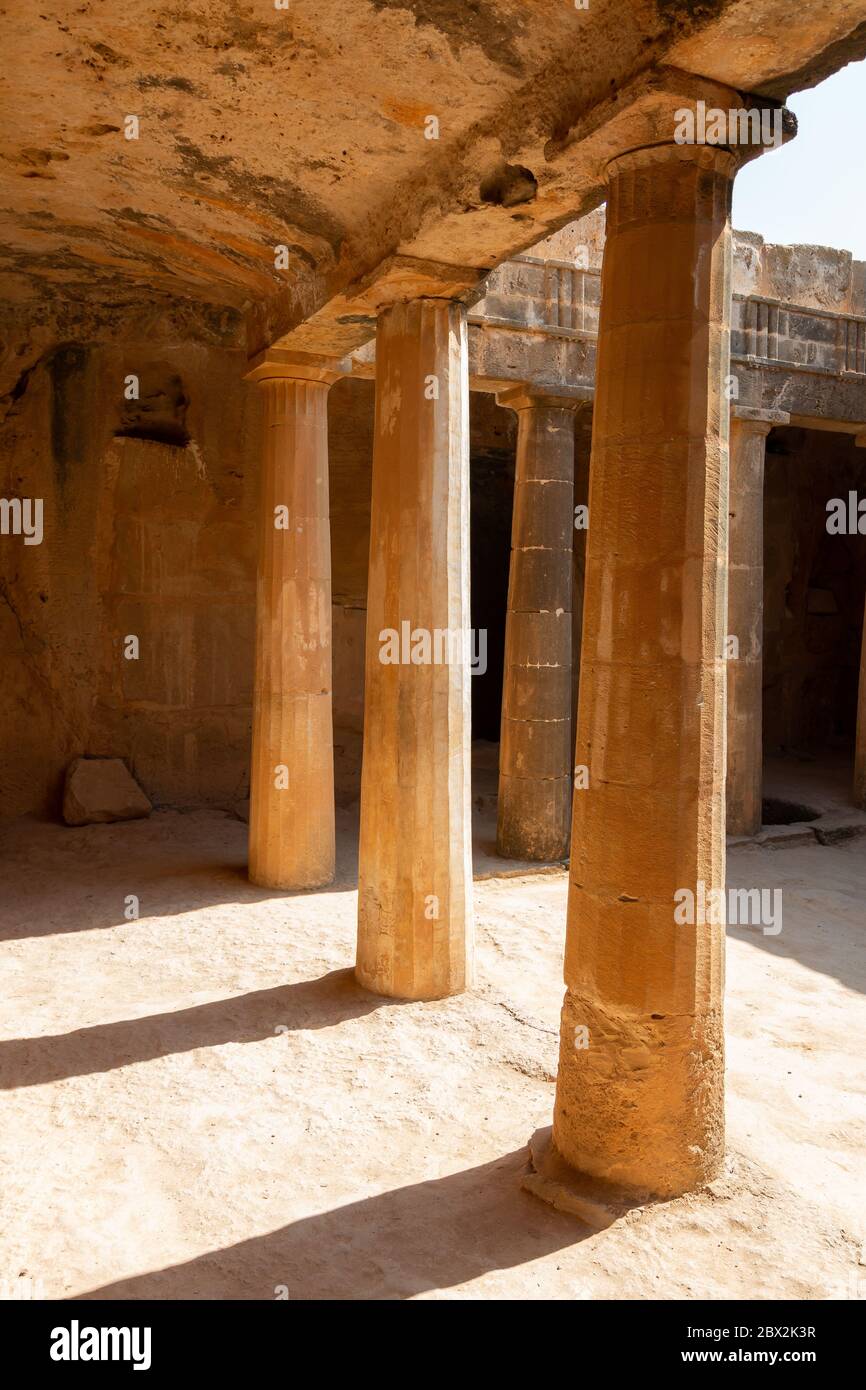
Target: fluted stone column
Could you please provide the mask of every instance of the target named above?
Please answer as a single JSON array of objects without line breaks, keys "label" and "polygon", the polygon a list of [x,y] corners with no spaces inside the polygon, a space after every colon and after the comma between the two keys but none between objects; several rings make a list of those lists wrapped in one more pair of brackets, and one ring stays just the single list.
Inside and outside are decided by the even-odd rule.
[{"label": "fluted stone column", "polygon": [[359,917],[356,973],[360,983],[376,993],[408,999],[433,999],[462,991],[472,978],[470,750],[470,668],[462,648],[469,634],[468,362],[465,309],[448,300],[422,299],[388,308],[379,316],[376,347],[376,400],[369,569],[359,872]]},{"label": "fluted stone column", "polygon": [[542,861],[566,858],[571,815],[571,681],[574,454],[574,415],[579,402],[522,387],[497,395],[498,403],[517,411],[518,430],[506,631],[499,765],[497,852],[507,858]]},{"label": "fluted stone column", "polygon": [[334,364],[280,360],[278,352],[254,367],[248,378],[259,382],[264,406],[256,623],[256,647],[249,827],[249,877],[254,883],[277,889],[310,889],[333,881],[335,862],[331,647],[331,580],[328,489],[327,404],[328,387],[339,377]]},{"label": "fluted stone column", "polygon": [[762,733],[763,549],[763,509],[765,440],[774,425],[788,423],[788,413],[736,407],[732,411],[730,425],[729,545],[727,639],[736,638],[736,648],[727,657],[727,775],[726,780],[727,832],[734,835],[755,835],[761,828],[763,741]]},{"label": "fluted stone column", "polygon": [[[722,392],[729,365],[732,155],[711,147],[670,145],[638,150],[614,159],[608,167],[607,237],[604,255],[592,450],[577,761],[589,769],[589,785],[575,791],[560,1058],[550,1160],[632,1191],[671,1195],[693,1188],[718,1172],[723,1156],[723,925],[704,922],[701,896],[724,889],[725,660],[728,446],[728,408]],[[674,898],[683,889],[697,897],[691,923],[675,920],[688,899]]]}]

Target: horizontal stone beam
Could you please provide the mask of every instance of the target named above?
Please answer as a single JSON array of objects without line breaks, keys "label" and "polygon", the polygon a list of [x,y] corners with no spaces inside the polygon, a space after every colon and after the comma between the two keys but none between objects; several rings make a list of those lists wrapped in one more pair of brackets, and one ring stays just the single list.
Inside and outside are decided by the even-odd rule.
[{"label": "horizontal stone beam", "polygon": [[[763,104],[734,88],[671,67],[656,67],[605,89],[566,128],[557,130],[553,112],[545,113],[550,126],[546,135],[526,130],[526,108],[520,118],[482,124],[442,168],[440,153],[431,157],[428,197],[416,176],[412,189],[406,188],[406,214],[388,224],[388,244],[378,243],[372,233],[368,269],[359,275],[341,262],[313,292],[319,302],[300,324],[294,298],[269,305],[266,323],[254,314],[249,323],[250,341],[260,349],[270,344],[341,357],[372,338],[376,314],[391,305],[418,297],[454,299],[469,304],[481,294],[484,277],[494,267],[596,207],[602,200],[608,161],[625,151],[671,141],[680,111],[704,100],[708,108],[736,109]],[[491,168],[491,148],[509,152],[509,160],[493,167],[525,170],[534,183],[518,214],[506,193],[498,200],[487,188],[482,170]],[[738,146],[741,163],[762,153],[763,146]],[[785,138],[792,136],[797,125],[788,112],[785,122]],[[775,99],[762,105],[777,107]]]},{"label": "horizontal stone beam", "polygon": [[[862,420],[852,421],[819,416],[801,415],[791,413],[789,424],[803,428],[821,430],[828,432],[855,434],[855,444],[861,445],[866,437],[866,424]],[[861,405],[866,403],[861,398]]]}]

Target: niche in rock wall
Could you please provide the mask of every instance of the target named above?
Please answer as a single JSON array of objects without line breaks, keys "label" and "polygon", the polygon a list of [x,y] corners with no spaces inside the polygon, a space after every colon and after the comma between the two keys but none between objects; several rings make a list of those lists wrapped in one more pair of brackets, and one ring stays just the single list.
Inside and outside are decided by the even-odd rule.
[{"label": "niche in rock wall", "polygon": [[190,438],[186,425],[186,414],[189,402],[182,379],[173,366],[165,363],[155,362],[144,365],[137,364],[136,369],[124,375],[124,402],[115,436],[142,439],[177,447],[186,447]]}]

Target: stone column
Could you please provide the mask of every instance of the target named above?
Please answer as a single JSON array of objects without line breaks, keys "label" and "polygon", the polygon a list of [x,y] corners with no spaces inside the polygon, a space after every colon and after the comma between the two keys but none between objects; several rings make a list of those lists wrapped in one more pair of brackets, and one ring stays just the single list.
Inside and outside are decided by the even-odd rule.
[{"label": "stone column", "polygon": [[407,999],[434,999],[462,991],[472,980],[470,748],[470,669],[464,646],[470,639],[469,572],[468,360],[465,309],[445,299],[421,299],[385,309],[379,316],[376,347],[376,397],[368,598],[359,875],[359,917],[356,974],[361,984],[376,993]]},{"label": "stone column", "polygon": [[567,856],[571,811],[571,663],[574,448],[574,415],[579,400],[552,396],[523,386],[498,394],[498,403],[517,411],[518,431],[507,613],[499,765],[497,851],[503,857],[539,861],[561,860]]},{"label": "stone column", "polygon": [[577,412],[575,434],[575,484],[574,488],[575,526],[573,535],[572,582],[572,761],[577,762],[574,757],[579,703],[579,678],[582,641],[586,562],[586,546],[588,531],[589,480],[592,422],[592,404],[591,399]]},{"label": "stone column", "polygon": [[256,623],[256,647],[249,827],[249,875],[252,882],[269,888],[308,889],[326,885],[334,878],[335,850],[331,663],[331,583],[328,490],[327,400],[329,386],[338,378],[337,363],[291,360],[291,354],[275,352],[254,366],[247,379],[259,381],[264,407]]},{"label": "stone column", "polygon": [[613,159],[608,167],[607,236],[604,254],[592,449],[577,760],[588,768],[588,787],[575,790],[560,1059],[550,1160],[632,1192],[681,1193],[714,1176],[723,1160],[723,925],[705,921],[705,895],[724,891],[725,633],[728,484],[728,408],[723,393],[730,352],[731,239],[729,216],[734,156],[711,147],[670,145],[638,150]]},{"label": "stone column", "polygon": [[[866,811],[866,612],[864,612],[864,622],[861,646],[856,729],[853,796],[855,805]],[[855,435],[855,446],[866,448],[866,431]]]},{"label": "stone column", "polygon": [[736,647],[727,652],[727,774],[726,781],[727,833],[734,835],[754,835],[760,830],[762,817],[762,774],[763,752],[762,721],[763,555],[763,508],[765,440],[774,425],[787,423],[790,417],[786,412],[733,407],[730,425],[729,541],[727,642],[736,638]]},{"label": "stone column", "polygon": [[864,613],[864,622],[862,639],[859,678],[854,771],[854,803],[860,808],[866,810],[866,613]]}]

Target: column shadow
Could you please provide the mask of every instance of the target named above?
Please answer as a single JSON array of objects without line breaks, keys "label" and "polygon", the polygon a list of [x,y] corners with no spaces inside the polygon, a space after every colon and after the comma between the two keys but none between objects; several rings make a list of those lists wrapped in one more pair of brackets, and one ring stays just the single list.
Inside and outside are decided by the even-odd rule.
[{"label": "column shadow", "polygon": [[332,883],[313,890],[266,889],[249,882],[247,866],[246,825],[229,815],[202,812],[177,816],[167,824],[157,812],[152,819],[76,828],[25,818],[0,828],[0,873],[6,891],[0,897],[0,942],[117,927],[135,929],[125,915],[127,894],[139,897],[137,923],[200,912],[225,905],[250,906],[273,901],[286,902],[354,891],[357,885],[357,830],[345,817],[339,822],[336,850],[336,873]]},{"label": "column shadow", "polygon": [[261,990],[172,1012],[88,1027],[68,1033],[0,1042],[0,1091],[38,1085],[77,1076],[99,1073],[165,1056],[233,1042],[254,1042],[273,1037],[277,1031],[327,1028],[367,1014],[381,1007],[400,1007],[400,1001],[372,995],[358,985],[350,969],[335,970],[317,979]]},{"label": "column shadow", "polygon": [[[520,1178],[527,1162],[527,1150],[522,1148],[486,1164],[426,1182],[403,1187],[304,1218],[276,1230],[163,1269],[120,1280],[77,1296],[83,1300],[273,1300],[280,1285],[286,1287],[290,1300],[403,1300],[425,1292],[453,1287],[500,1269],[516,1269],[597,1234],[574,1218],[561,1213],[519,1189]],[[532,1298],[539,1285],[528,1273],[524,1296]],[[586,1295],[575,1287],[573,1298]]]},{"label": "column shadow", "polygon": [[774,957],[792,957],[811,970],[835,979],[849,989],[866,994],[866,917],[862,905],[866,887],[866,843],[863,839],[824,846],[806,846],[799,857],[793,849],[778,850],[772,860],[729,856],[728,888],[781,889],[783,910],[781,931],[775,935],[765,934],[759,925],[727,925],[727,935],[746,942]]}]

